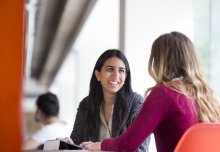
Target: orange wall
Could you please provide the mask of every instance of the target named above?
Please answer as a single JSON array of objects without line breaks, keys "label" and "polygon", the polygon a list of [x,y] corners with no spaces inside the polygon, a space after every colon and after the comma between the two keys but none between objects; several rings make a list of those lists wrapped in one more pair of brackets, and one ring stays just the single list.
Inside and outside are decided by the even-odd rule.
[{"label": "orange wall", "polygon": [[17,152],[21,151],[23,130],[22,125],[22,121],[21,100],[23,93],[23,87],[22,89],[23,81],[23,71],[24,63],[23,65],[24,57],[24,49],[23,51],[24,43],[24,28],[23,24],[24,20],[24,0],[0,0],[0,144],[1,146],[0,151],[5,152]]}]

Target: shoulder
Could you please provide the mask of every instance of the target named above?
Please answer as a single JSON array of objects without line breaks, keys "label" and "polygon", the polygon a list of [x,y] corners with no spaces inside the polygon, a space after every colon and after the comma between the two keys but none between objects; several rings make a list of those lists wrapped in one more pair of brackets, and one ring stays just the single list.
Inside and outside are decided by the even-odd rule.
[{"label": "shoulder", "polygon": [[171,89],[167,87],[163,84],[159,84],[155,86],[154,86],[151,91],[150,94],[159,94],[157,95],[163,94],[167,92],[171,91]]},{"label": "shoulder", "polygon": [[88,106],[88,96],[84,98],[83,98],[81,102],[79,103],[78,110],[85,110]]},{"label": "shoulder", "polygon": [[169,94],[171,93],[174,94],[172,93],[177,94],[181,93],[179,92],[176,90],[175,90],[172,88],[163,84],[159,84],[154,87],[153,88],[151,92],[155,93],[164,94]]},{"label": "shoulder", "polygon": [[133,102],[143,102],[144,99],[143,96],[142,96],[136,92],[133,92],[131,96],[133,98],[131,98]]},{"label": "shoulder", "polygon": [[39,143],[43,143],[46,139],[47,130],[49,129],[45,128],[45,126],[43,127],[39,130],[33,134],[31,138]]},{"label": "shoulder", "polygon": [[151,99],[160,100],[164,100],[169,101],[171,100],[167,100],[168,99],[175,98],[179,96],[180,94],[179,92],[175,91],[169,87],[168,87],[163,84],[159,84],[155,86],[154,86],[147,97],[147,98]]},{"label": "shoulder", "polygon": [[133,92],[130,99],[126,102],[128,110],[130,106],[131,109],[136,108],[140,109],[138,108],[143,104],[144,100],[143,96],[142,96],[139,94],[135,92]]},{"label": "shoulder", "polygon": [[62,137],[69,136],[70,133],[68,129],[68,126],[62,123],[56,122],[58,123],[54,123],[52,124],[46,125],[35,133],[32,137],[32,138],[40,143],[46,142],[45,141],[50,139],[54,139],[58,137]]},{"label": "shoulder", "polygon": [[49,124],[44,126],[41,130],[41,132],[47,133],[50,132],[54,133],[58,131],[59,133],[59,130],[64,130],[68,128],[67,124],[65,122],[59,121],[51,124]]}]

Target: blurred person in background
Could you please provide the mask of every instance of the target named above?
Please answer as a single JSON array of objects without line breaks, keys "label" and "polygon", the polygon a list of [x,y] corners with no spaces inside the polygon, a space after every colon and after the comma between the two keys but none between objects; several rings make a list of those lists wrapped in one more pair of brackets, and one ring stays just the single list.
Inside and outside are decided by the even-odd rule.
[{"label": "blurred person in background", "polygon": [[50,92],[48,92],[46,93],[41,95],[37,98],[36,103],[37,108],[35,114],[35,121],[43,124],[43,127],[35,133],[30,137],[24,141],[23,149],[26,150],[34,149],[38,149],[46,141],[49,140],[53,140],[57,138],[57,137],[61,137],[69,135],[68,129],[67,128],[67,124],[63,121],[62,121],[58,118],[59,110],[59,103],[58,99],[56,95]]}]

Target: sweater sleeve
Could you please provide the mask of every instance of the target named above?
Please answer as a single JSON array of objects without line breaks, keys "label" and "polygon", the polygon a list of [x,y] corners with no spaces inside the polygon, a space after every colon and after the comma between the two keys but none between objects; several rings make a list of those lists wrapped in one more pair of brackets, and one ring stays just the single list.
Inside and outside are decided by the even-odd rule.
[{"label": "sweater sleeve", "polygon": [[168,103],[166,102],[165,95],[164,86],[156,86],[151,92],[149,95],[146,99],[140,112],[136,118],[129,127],[125,133],[115,138],[109,139],[104,140],[101,144],[101,148],[102,150],[111,151],[124,151],[128,152],[135,151],[139,146],[153,131],[163,119],[165,117]]},{"label": "sweater sleeve", "polygon": [[[132,121],[136,118],[139,113],[141,108],[142,108],[144,99],[143,98],[142,96],[136,93],[134,93],[133,98],[133,100],[129,116],[130,120],[128,126],[130,125]],[[151,140],[150,135],[138,148],[136,151],[137,152],[148,152],[149,150],[149,148],[150,138]]]}]

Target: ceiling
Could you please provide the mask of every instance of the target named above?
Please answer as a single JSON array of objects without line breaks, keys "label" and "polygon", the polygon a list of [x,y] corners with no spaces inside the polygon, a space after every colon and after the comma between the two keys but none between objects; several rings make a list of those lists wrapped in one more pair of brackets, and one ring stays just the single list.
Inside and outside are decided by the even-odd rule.
[{"label": "ceiling", "polygon": [[[85,22],[94,6],[97,0],[28,0],[27,4],[32,2],[30,1],[35,1],[34,5],[35,9],[34,22],[33,42],[33,46],[31,50],[25,50],[28,51],[32,51],[31,56],[29,68],[30,68],[29,80],[33,80],[37,83],[47,88],[51,85],[63,62],[68,54]],[[26,95],[34,94],[30,90],[26,92]],[[28,10],[27,16],[31,14],[31,9]],[[29,17],[27,24],[31,24]]]}]

